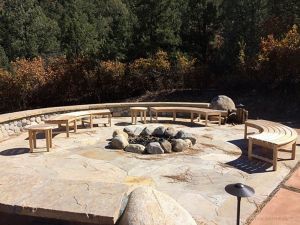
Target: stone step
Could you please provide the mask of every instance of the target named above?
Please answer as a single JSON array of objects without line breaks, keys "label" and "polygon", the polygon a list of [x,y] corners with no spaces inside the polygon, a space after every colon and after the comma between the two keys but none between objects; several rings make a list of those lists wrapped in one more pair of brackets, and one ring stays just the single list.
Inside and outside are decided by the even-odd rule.
[{"label": "stone step", "polygon": [[10,173],[10,176],[0,177],[0,211],[8,213],[16,213],[21,215],[25,215],[39,217],[68,220],[75,222],[93,223],[109,225],[114,225],[122,213],[127,203],[127,198],[128,186],[121,184],[83,181],[61,180],[52,180],[39,177],[20,175],[13,176]]}]

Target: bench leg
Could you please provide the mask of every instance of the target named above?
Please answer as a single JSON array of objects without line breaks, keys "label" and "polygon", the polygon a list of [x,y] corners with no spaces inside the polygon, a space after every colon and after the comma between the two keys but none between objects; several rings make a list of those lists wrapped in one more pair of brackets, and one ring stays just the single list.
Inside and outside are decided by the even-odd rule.
[{"label": "bench leg", "polygon": [[222,121],[221,114],[219,114],[219,126],[221,126]]},{"label": "bench leg", "polygon": [[111,128],[112,124],[111,119],[112,115],[110,114],[109,113],[108,118],[109,125]]},{"label": "bench leg", "polygon": [[33,144],[34,148],[37,148],[36,138],[37,132],[36,131],[32,131],[33,139]]},{"label": "bench leg", "polygon": [[93,126],[93,117],[94,116],[90,115],[90,127],[92,130]]},{"label": "bench leg", "polygon": [[198,118],[198,122],[200,122],[201,118],[201,114],[200,112],[198,116],[200,116]]},{"label": "bench leg", "polygon": [[252,158],[253,144],[252,139],[249,139],[248,146],[248,159],[251,160],[252,160]]},{"label": "bench leg", "polygon": [[34,152],[33,151],[33,136],[31,131],[29,129],[28,133],[29,137],[28,139],[29,139],[30,153]]},{"label": "bench leg", "polygon": [[208,122],[208,114],[205,114],[205,125],[207,128]]},{"label": "bench leg", "polygon": [[66,136],[69,137],[69,122],[67,122],[66,125]]},{"label": "bench leg", "polygon": [[191,112],[191,122],[192,124],[194,120],[193,116],[193,112]]},{"label": "bench leg", "polygon": [[151,109],[149,113],[150,115],[150,123],[152,123],[152,113]]},{"label": "bench leg", "polygon": [[158,122],[158,113],[156,111],[156,122]]},{"label": "bench leg", "polygon": [[273,151],[273,170],[276,171],[277,169],[277,165],[278,151],[278,147],[276,146],[274,146]]},{"label": "bench leg", "polygon": [[245,123],[244,134],[244,139],[247,139],[247,125]]},{"label": "bench leg", "polygon": [[143,112],[144,116],[144,124],[148,123],[146,121],[146,112],[147,111]]},{"label": "bench leg", "polygon": [[292,146],[292,160],[294,160],[296,155],[296,141],[295,141]]},{"label": "bench leg", "polygon": [[173,121],[177,120],[176,119],[176,112],[173,112]]},{"label": "bench leg", "polygon": [[50,138],[49,135],[50,137],[49,132],[47,129],[45,132],[46,145],[47,151],[48,153],[50,150]]}]

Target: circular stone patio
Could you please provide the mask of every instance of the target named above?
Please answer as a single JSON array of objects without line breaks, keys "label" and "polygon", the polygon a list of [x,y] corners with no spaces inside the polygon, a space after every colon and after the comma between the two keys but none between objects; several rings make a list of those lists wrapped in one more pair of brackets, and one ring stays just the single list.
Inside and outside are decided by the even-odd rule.
[{"label": "circular stone patio", "polygon": [[[245,183],[255,188],[256,192],[255,196],[242,201],[242,207],[241,216],[244,223],[267,198],[271,193],[289,173],[299,160],[299,151],[297,151],[296,160],[283,160],[279,162],[277,171],[273,172],[271,165],[258,161],[248,161],[246,155],[241,154],[247,150],[246,143],[243,139],[244,125],[228,125],[204,127],[196,124],[190,124],[189,120],[179,119],[179,122],[171,122],[171,117],[160,123],[165,126],[172,126],[177,130],[183,129],[195,135],[197,139],[196,144],[189,150],[179,153],[155,155],[144,155],[106,148],[115,128],[121,129],[129,125],[130,117],[112,119],[113,127],[99,127],[79,129],[76,134],[71,133],[70,138],[66,138],[64,133],[56,135],[53,139],[54,148],[50,152],[46,152],[45,141],[42,137],[38,138],[37,144],[39,148],[33,153],[29,154],[27,132],[0,143],[0,210],[6,212],[84,222],[91,222],[101,224],[115,224],[126,205],[127,196],[135,187],[149,185],[170,196],[188,211],[199,224],[231,224],[235,222],[236,199],[225,192],[224,188],[227,184],[238,182]],[[288,159],[291,155],[280,152],[280,157]],[[147,126],[142,123],[136,126]]]}]

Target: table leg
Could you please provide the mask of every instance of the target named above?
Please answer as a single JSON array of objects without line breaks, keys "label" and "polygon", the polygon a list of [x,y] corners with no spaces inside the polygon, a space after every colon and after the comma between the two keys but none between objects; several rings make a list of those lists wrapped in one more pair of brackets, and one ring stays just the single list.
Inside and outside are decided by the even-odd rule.
[{"label": "table leg", "polygon": [[131,122],[133,125],[133,113],[134,112],[130,111],[131,117]]},{"label": "table leg", "polygon": [[152,123],[152,113],[151,108],[149,113],[150,115],[150,123]]},{"label": "table leg", "polygon": [[147,123],[146,120],[146,111],[144,111],[144,123],[146,124]]},{"label": "table leg", "polygon": [[108,118],[109,126],[111,127],[112,126],[111,121],[111,119],[112,115],[110,114],[109,113]]},{"label": "table leg", "polygon": [[49,130],[50,142],[50,148],[54,147],[53,146],[52,140],[53,134],[53,133],[52,129]]},{"label": "table leg", "polygon": [[158,122],[158,113],[156,111],[156,122]]},{"label": "table leg", "polygon": [[221,124],[221,114],[219,114],[219,127]]},{"label": "table leg", "polygon": [[173,121],[177,120],[176,119],[176,112],[173,112]]},{"label": "table leg", "polygon": [[137,124],[137,112],[134,112],[134,124]]},{"label": "table leg", "polygon": [[74,129],[74,133],[78,132],[77,131],[77,120],[75,118],[73,128]]},{"label": "table leg", "polygon": [[201,118],[201,113],[199,113],[198,116],[198,122],[200,122]]},{"label": "table leg", "polygon": [[205,117],[205,126],[209,125],[208,124],[208,114],[206,112]]},{"label": "table leg", "polygon": [[194,119],[193,118],[193,112],[191,112],[191,122],[192,124]]},{"label": "table leg", "polygon": [[143,111],[140,111],[140,118],[142,122],[143,120]]},{"label": "table leg", "polygon": [[33,151],[33,141],[32,137],[33,139],[32,131],[28,130],[30,131],[28,131],[29,139],[30,153],[34,152]]}]

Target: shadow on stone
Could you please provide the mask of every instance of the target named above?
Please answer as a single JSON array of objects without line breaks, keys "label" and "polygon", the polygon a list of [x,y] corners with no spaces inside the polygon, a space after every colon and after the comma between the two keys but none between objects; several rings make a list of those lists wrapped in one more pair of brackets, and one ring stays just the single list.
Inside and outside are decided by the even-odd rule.
[{"label": "shadow on stone", "polygon": [[113,124],[116,126],[125,126],[132,125],[132,123],[126,122],[120,122],[118,123]]},{"label": "shadow on stone", "polygon": [[28,148],[11,148],[13,149],[8,149],[1,152],[0,151],[0,155],[5,156],[11,156],[24,154],[29,153],[30,149]]},{"label": "shadow on stone", "polygon": [[262,173],[270,172],[274,171],[271,169],[271,170],[268,168],[272,167],[272,164],[266,162],[260,161],[254,159],[250,161],[251,160],[248,160],[247,156],[241,155],[240,157],[232,161],[225,163],[228,165],[240,170],[249,174]]},{"label": "shadow on stone", "polygon": [[[243,139],[238,139],[229,141],[231,143],[235,145],[241,149],[242,153],[239,158],[236,159],[232,161],[225,163],[228,165],[240,170],[249,174],[260,173],[270,172],[273,171],[268,169],[273,166],[272,165],[272,164],[254,159],[250,161],[247,156],[248,152],[248,144],[247,140]],[[254,147],[254,152],[258,150],[260,150],[260,148]]]}]

